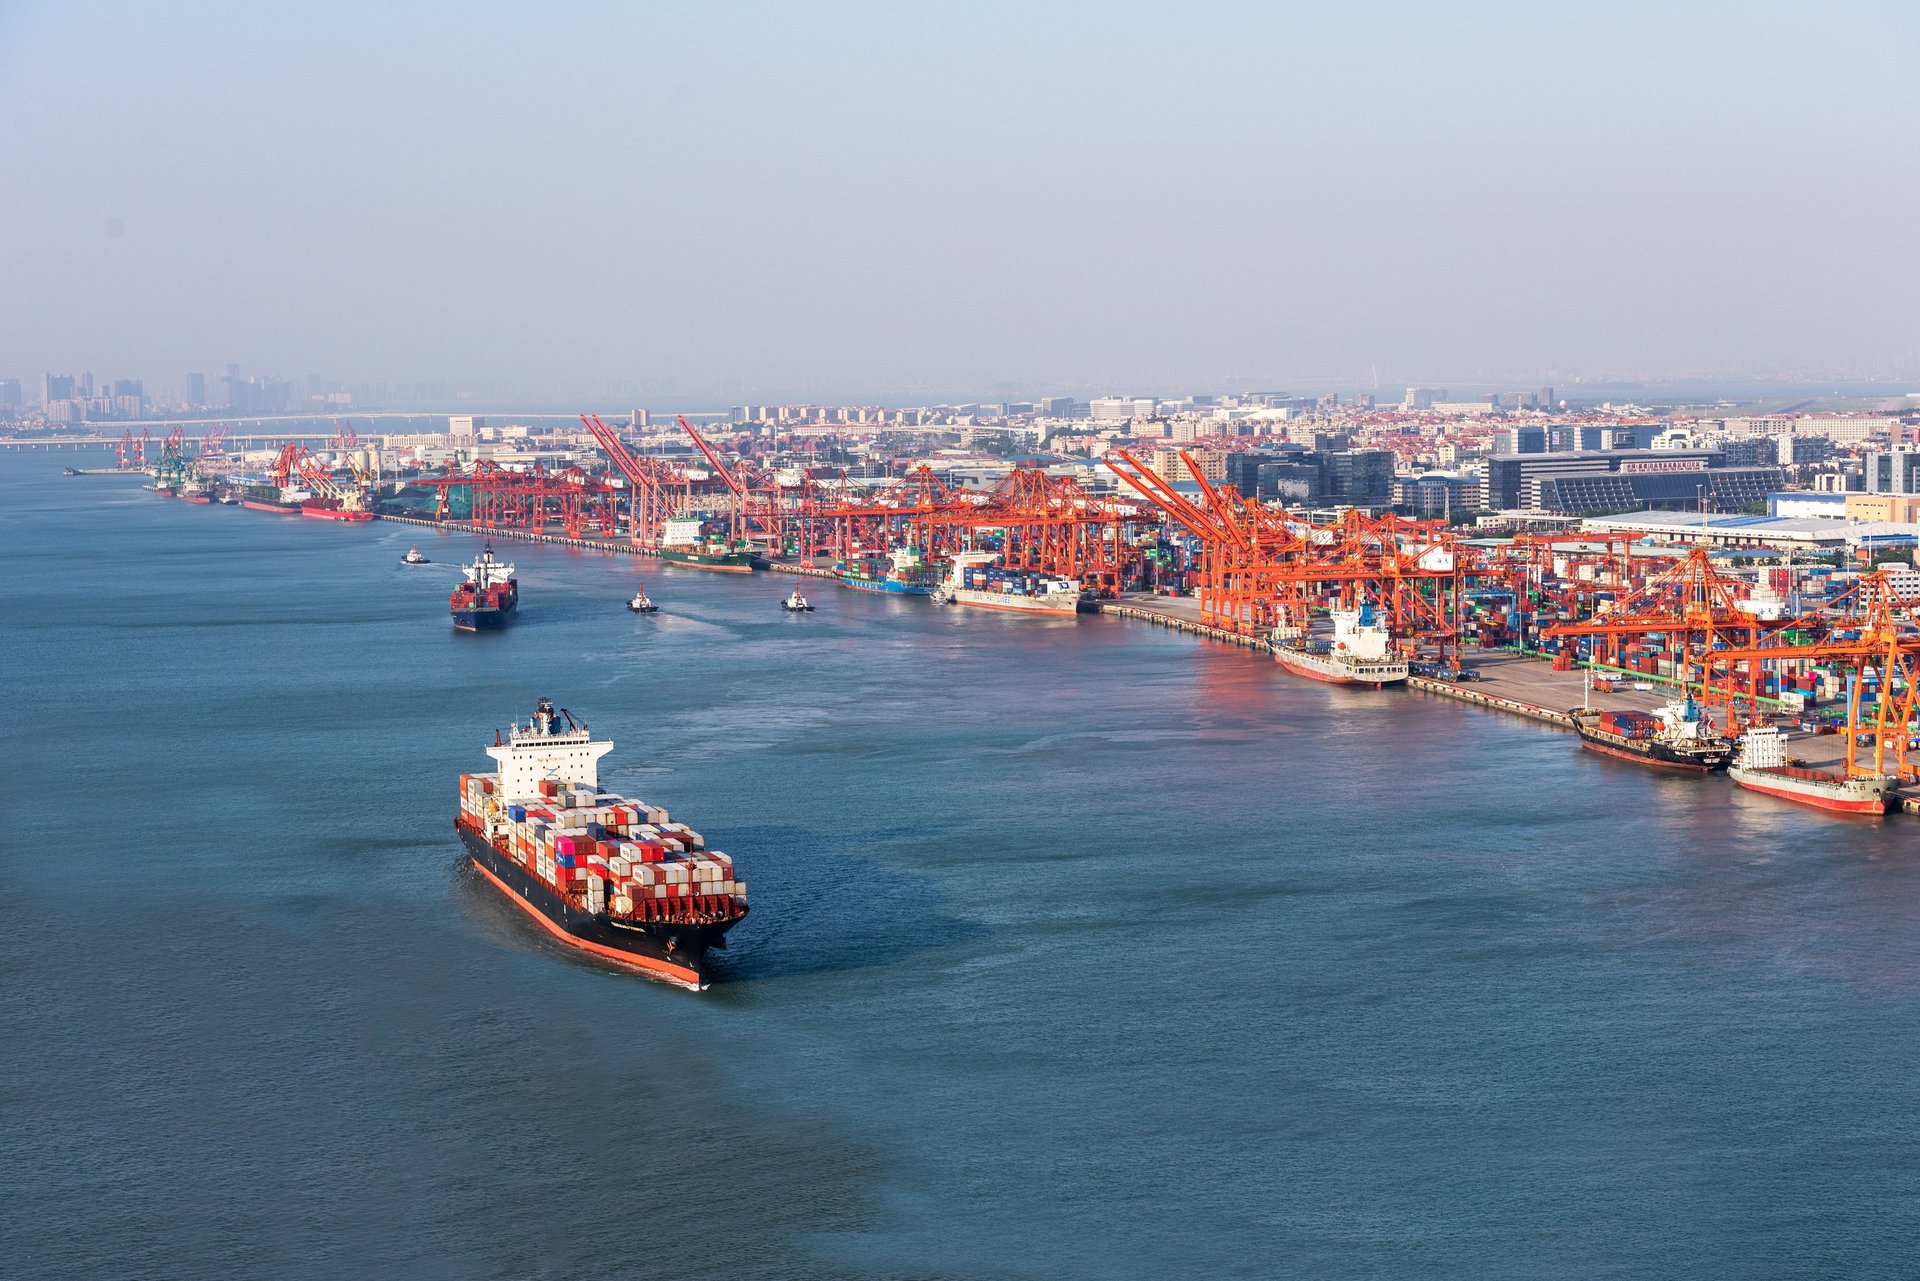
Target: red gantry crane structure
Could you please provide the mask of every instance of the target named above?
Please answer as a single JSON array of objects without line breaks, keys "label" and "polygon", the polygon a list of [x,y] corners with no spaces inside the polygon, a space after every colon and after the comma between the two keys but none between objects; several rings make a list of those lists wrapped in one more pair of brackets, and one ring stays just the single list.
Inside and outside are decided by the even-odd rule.
[{"label": "red gantry crane structure", "polygon": [[1440,524],[1348,511],[1333,525],[1320,525],[1213,483],[1185,450],[1179,456],[1198,489],[1198,500],[1188,497],[1131,452],[1111,449],[1103,458],[1111,471],[1163,510],[1199,542],[1198,593],[1201,622],[1250,637],[1303,632],[1315,607],[1373,604],[1399,643],[1409,653],[1428,647],[1442,663],[1456,664],[1462,589],[1472,572],[1450,534]]}]

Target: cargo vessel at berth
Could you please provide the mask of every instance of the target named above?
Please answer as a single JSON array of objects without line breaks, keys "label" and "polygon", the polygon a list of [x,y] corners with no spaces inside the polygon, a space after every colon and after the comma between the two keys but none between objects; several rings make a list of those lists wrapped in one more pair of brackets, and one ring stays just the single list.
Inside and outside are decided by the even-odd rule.
[{"label": "cargo vessel at berth", "polygon": [[1390,634],[1385,626],[1377,621],[1372,605],[1364,603],[1356,609],[1337,609],[1330,612],[1334,627],[1331,639],[1323,644],[1314,642],[1302,627],[1277,628],[1269,642],[1276,662],[1288,672],[1333,684],[1379,687],[1406,682],[1409,675],[1409,663],[1392,652]]},{"label": "cargo vessel at berth", "polygon": [[894,548],[884,563],[877,557],[853,557],[835,566],[844,585],[857,590],[889,594],[929,596],[935,590],[938,580],[936,570],[921,557],[917,547]]},{"label": "cargo vessel at berth", "polygon": [[301,513],[303,501],[310,495],[297,491],[290,491],[275,485],[248,486],[240,495],[240,505],[247,509],[285,515],[297,515]]},{"label": "cargo vessel at berth", "polygon": [[705,533],[705,522],[697,518],[674,518],[664,522],[658,553],[662,559],[674,564],[723,572],[750,573],[753,569],[750,546],[743,542],[730,544],[723,538]]},{"label": "cargo vessel at berth", "polygon": [[1570,714],[1583,747],[1607,755],[1654,767],[1705,772],[1727,768],[1735,753],[1733,740],[1713,733],[1698,704],[1687,698],[1663,705],[1651,712],[1574,709]]},{"label": "cargo vessel at berth", "polygon": [[954,556],[948,577],[933,590],[932,597],[937,602],[1022,613],[1061,616],[1077,614],[1087,593],[1077,580],[1035,572],[1004,568],[997,552],[960,552]]},{"label": "cargo vessel at berth", "polygon": [[510,621],[518,603],[518,589],[514,565],[495,561],[489,543],[479,558],[463,570],[467,580],[455,588],[449,600],[454,629],[465,631],[492,630],[502,628]]},{"label": "cargo vessel at berth", "polygon": [[180,487],[179,496],[186,503],[200,505],[210,505],[213,501],[212,487],[206,481],[191,478]]},{"label": "cargo vessel at berth", "polygon": [[708,986],[707,954],[726,946],[726,934],[748,913],[747,892],[728,855],[707,849],[704,838],[657,807],[613,794],[597,785],[597,764],[614,743],[592,739],[587,726],[541,698],[529,725],[515,725],[486,750],[498,765],[494,774],[461,775],[457,832],[481,875],[561,943],[695,991]]},{"label": "cargo vessel at berth", "polygon": [[1778,727],[1757,727],[1746,731],[1740,739],[1738,753],[1728,771],[1730,778],[1743,787],[1794,802],[1838,813],[1876,815],[1886,813],[1896,778],[1878,774],[1850,774],[1842,771],[1810,768],[1789,763],[1785,753],[1785,739]]},{"label": "cargo vessel at berth", "polygon": [[351,505],[340,498],[326,497],[314,497],[303,502],[300,509],[303,516],[308,518],[340,522],[354,522],[371,521],[375,514],[365,506]]}]

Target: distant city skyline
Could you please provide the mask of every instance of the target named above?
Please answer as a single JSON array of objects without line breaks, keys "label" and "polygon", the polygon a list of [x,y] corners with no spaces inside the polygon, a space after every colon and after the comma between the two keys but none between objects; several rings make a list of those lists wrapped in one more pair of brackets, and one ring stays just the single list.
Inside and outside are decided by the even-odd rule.
[{"label": "distant city skyline", "polygon": [[1622,3],[1598,9],[1412,4],[1104,8],[1096,22],[1030,5],[915,11],[856,4],[732,11],[581,4],[534,12],[333,4],[242,10],[196,2],[149,11],[28,1],[0,11],[0,169],[25,180],[0,213],[0,377],[84,370],[170,388],[227,365],[300,384],[314,369],[343,384],[437,384],[484,399],[558,400],[625,385],[636,399],[879,401],[1243,386],[1578,385],[1582,380],[1920,378],[1920,326],[1906,300],[1920,263],[1906,213],[1920,195],[1907,73],[1920,51],[1920,10],[1893,1],[1807,8]]}]

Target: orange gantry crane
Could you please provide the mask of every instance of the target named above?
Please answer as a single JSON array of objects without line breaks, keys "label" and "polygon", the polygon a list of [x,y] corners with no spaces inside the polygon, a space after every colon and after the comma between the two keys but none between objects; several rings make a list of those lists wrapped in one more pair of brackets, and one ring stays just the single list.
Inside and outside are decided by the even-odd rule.
[{"label": "orange gantry crane", "polygon": [[581,538],[590,534],[608,539],[618,535],[620,491],[603,479],[573,466],[553,472],[538,464],[521,470],[503,468],[491,460],[480,459],[464,472],[452,468],[443,476],[424,478],[418,483],[438,490],[436,517],[443,520],[452,517],[452,493],[463,492],[469,500],[471,522],[484,528],[518,529],[533,533],[547,532],[551,523],[558,522],[566,538]]},{"label": "orange gantry crane", "polygon": [[1829,604],[1824,612],[1784,621],[1763,641],[1709,650],[1699,664],[1703,701],[1725,706],[1729,733],[1766,720],[1758,692],[1767,668],[1820,662],[1837,667],[1846,683],[1845,768],[1848,776],[1879,775],[1914,781],[1918,775],[1910,760],[1920,679],[1920,630],[1915,627],[1914,603],[1899,596],[1884,571],[1874,571]]},{"label": "orange gantry crane", "polygon": [[1333,525],[1321,525],[1214,484],[1185,450],[1179,455],[1198,489],[1198,501],[1188,497],[1129,451],[1113,449],[1103,456],[1110,470],[1169,515],[1200,543],[1198,590],[1201,622],[1246,635],[1303,632],[1315,607],[1369,603],[1379,609],[1398,642],[1410,652],[1429,647],[1442,662],[1456,663],[1462,589],[1473,571],[1450,534],[1439,524],[1349,510]]},{"label": "orange gantry crane", "polygon": [[1674,664],[1697,661],[1711,650],[1754,644],[1771,627],[1743,605],[1738,583],[1721,575],[1713,566],[1706,546],[1694,546],[1685,557],[1590,618],[1557,623],[1543,630],[1544,640],[1591,639],[1590,662],[1613,667],[1623,666],[1622,643],[1657,636],[1675,653]]},{"label": "orange gantry crane", "polygon": [[666,520],[687,514],[692,508],[693,488],[690,477],[682,470],[662,460],[636,456],[616,432],[596,415],[582,414],[581,418],[627,487],[628,537],[633,543],[648,547],[657,546]]}]

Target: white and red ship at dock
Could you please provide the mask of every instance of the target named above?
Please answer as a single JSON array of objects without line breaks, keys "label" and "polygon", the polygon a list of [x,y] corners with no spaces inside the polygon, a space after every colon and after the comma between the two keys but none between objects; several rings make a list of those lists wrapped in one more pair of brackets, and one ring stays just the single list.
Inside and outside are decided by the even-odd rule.
[{"label": "white and red ship at dock", "polygon": [[1303,626],[1277,628],[1270,641],[1274,659],[1285,671],[1332,684],[1379,688],[1407,681],[1410,671],[1408,662],[1394,653],[1388,628],[1377,622],[1371,605],[1363,604],[1356,609],[1332,611],[1333,636],[1323,647],[1314,643]]},{"label": "white and red ship at dock", "polygon": [[1778,727],[1752,727],[1741,737],[1738,755],[1727,773],[1740,786],[1797,803],[1844,814],[1881,815],[1887,811],[1897,779],[1890,775],[1817,769],[1790,763],[1785,755],[1785,739]]},{"label": "white and red ship at dock", "polygon": [[515,725],[487,749],[499,766],[493,774],[461,775],[458,833],[482,876],[551,935],[568,946],[695,991],[708,986],[707,953],[725,947],[725,934],[747,914],[747,892],[728,855],[707,849],[704,837],[681,823],[670,822],[666,810],[604,791],[597,783],[597,764],[614,743],[593,740],[587,728],[542,698],[528,726]]}]

